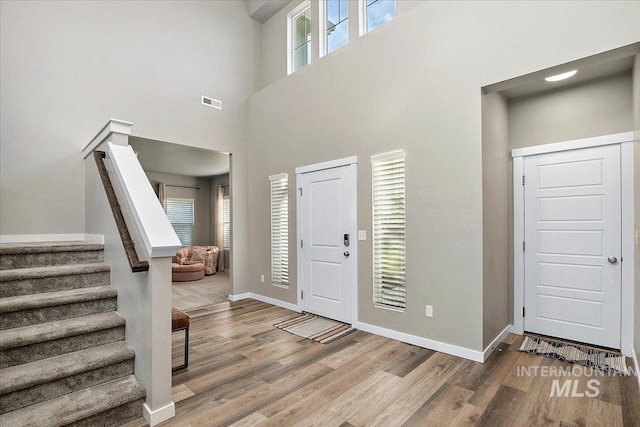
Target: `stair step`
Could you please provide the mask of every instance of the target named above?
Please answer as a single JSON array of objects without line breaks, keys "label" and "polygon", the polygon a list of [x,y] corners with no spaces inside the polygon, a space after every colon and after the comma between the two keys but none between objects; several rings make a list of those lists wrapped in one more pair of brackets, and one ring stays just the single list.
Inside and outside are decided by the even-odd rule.
[{"label": "stair step", "polygon": [[[0,425],[15,426],[53,427],[77,423],[77,425],[121,425],[132,417],[131,410],[135,411],[137,404],[132,403],[140,401],[138,416],[142,414],[142,405],[141,401],[145,396],[145,389],[133,375],[93,386],[67,394],[30,406],[0,415]],[[108,424],[105,416],[90,418],[103,413],[109,414]],[[101,420],[100,424],[96,424],[97,420]]]},{"label": "stair step", "polygon": [[109,275],[110,269],[109,264],[101,263],[94,263],[58,266],[51,266],[0,270],[0,298],[71,289],[83,288],[87,287],[109,285]]},{"label": "stair step", "polygon": [[0,330],[22,327],[35,324],[112,311],[117,310],[117,290],[110,286],[93,287],[19,296],[0,298]]},{"label": "stair step", "polygon": [[0,331],[0,368],[3,368],[46,358],[113,342],[123,340],[124,336],[125,319],[115,312],[108,312],[16,328]]},{"label": "stair step", "polygon": [[69,393],[100,383],[106,382],[133,373],[134,350],[121,340],[120,342],[108,344],[11,367],[0,369],[0,376],[3,380],[0,384],[0,413],[4,413]]},{"label": "stair step", "polygon": [[84,242],[79,241],[77,242],[58,242],[24,243],[0,244],[0,270],[23,268],[28,268],[38,266],[91,263],[102,262],[104,245],[98,243]]}]

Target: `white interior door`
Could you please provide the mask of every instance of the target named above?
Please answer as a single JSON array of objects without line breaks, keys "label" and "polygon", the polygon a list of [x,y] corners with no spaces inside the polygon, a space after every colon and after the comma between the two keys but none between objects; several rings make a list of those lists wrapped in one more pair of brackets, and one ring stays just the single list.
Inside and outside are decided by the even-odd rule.
[{"label": "white interior door", "polygon": [[524,158],[525,189],[525,331],[538,333],[618,349],[620,348],[621,298],[621,206],[620,145],[606,146],[533,156]]},{"label": "white interior door", "polygon": [[299,184],[302,190],[300,197],[301,236],[302,272],[301,270],[303,296],[302,300],[303,310],[333,319],[351,323],[352,319],[352,297],[355,284],[354,277],[355,261],[350,252],[357,243],[355,232],[355,185],[349,166],[335,168],[301,174]]}]

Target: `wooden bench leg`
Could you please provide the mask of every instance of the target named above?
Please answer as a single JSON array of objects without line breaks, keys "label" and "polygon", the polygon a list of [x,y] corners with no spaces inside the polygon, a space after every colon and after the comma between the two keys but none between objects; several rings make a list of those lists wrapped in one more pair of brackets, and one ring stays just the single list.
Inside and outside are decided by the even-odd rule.
[{"label": "wooden bench leg", "polygon": [[172,332],[176,332],[182,330],[186,331],[185,332],[185,337],[184,358],[184,364],[177,366],[172,368],[172,372],[174,372],[178,370],[184,369],[188,367],[188,359],[189,337],[189,326],[184,327],[186,328],[179,328],[172,331]]}]

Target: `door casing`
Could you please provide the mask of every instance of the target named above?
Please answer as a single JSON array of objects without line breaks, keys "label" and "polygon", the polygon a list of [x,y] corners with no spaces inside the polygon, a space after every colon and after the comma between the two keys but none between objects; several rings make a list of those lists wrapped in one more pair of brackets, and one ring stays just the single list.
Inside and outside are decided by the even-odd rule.
[{"label": "door casing", "polygon": [[339,159],[295,168],[296,178],[296,243],[297,273],[297,304],[300,309],[304,307],[301,292],[303,289],[303,264],[301,242],[303,232],[302,223],[302,206],[300,194],[301,187],[301,175],[322,170],[340,167],[348,167],[348,172],[351,176],[353,187],[351,217],[349,229],[352,237],[353,235],[352,244],[349,250],[352,260],[350,273],[352,286],[351,305],[351,324],[355,326],[358,322],[358,252],[357,229],[357,156]]},{"label": "door casing", "polygon": [[525,263],[524,252],[521,248],[524,240],[525,213],[524,208],[524,188],[522,184],[522,177],[524,173],[524,158],[528,156],[593,147],[616,144],[620,144],[621,156],[622,244],[622,294],[621,317],[621,352],[627,356],[632,356],[633,348],[634,320],[634,192],[633,169],[633,153],[634,145],[633,132],[617,134],[516,149],[512,150],[513,166],[513,196],[514,238],[513,242],[514,254],[514,314],[513,332],[521,335],[524,331],[524,321],[521,311],[525,301],[525,272],[524,267]]}]

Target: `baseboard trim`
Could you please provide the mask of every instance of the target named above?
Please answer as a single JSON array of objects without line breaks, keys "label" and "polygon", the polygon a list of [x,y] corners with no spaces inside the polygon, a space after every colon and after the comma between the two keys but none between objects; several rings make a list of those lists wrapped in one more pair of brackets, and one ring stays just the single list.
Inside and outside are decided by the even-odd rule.
[{"label": "baseboard trim", "polygon": [[175,417],[175,405],[172,400],[170,403],[164,406],[153,411],[149,408],[146,402],[143,405],[143,415],[147,423],[152,427],[171,418]]},{"label": "baseboard trim", "polygon": [[75,233],[71,233],[69,234],[36,234],[14,235],[0,235],[0,243],[24,243],[47,242],[57,242],[80,241],[89,241],[93,242],[104,243],[104,236],[95,234]]},{"label": "baseboard trim", "polygon": [[635,348],[632,348],[631,351],[632,358],[634,365],[634,373],[636,377],[636,379],[638,383],[638,390],[640,394],[640,363],[638,359],[638,356],[635,351]]},{"label": "baseboard trim", "polygon": [[440,352],[482,363],[484,362],[484,353],[482,352],[441,342],[396,331],[373,325],[361,322],[357,322],[353,325],[357,329],[396,340]]},{"label": "baseboard trim", "polygon": [[500,343],[506,338],[508,334],[512,332],[513,328],[513,325],[507,325],[503,331],[497,336],[494,339],[485,349],[483,353],[483,362],[486,361],[491,354]]},{"label": "baseboard trim", "polygon": [[245,299],[253,299],[283,308],[297,312],[302,312],[298,305],[290,303],[258,294],[249,292],[245,293],[237,294],[234,295],[230,293],[227,298],[231,301],[237,301]]},{"label": "baseboard trim", "polygon": [[246,292],[248,293],[234,294],[229,294],[228,296],[228,300],[231,301],[239,301],[245,299],[250,298],[250,293]]}]

